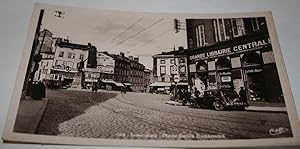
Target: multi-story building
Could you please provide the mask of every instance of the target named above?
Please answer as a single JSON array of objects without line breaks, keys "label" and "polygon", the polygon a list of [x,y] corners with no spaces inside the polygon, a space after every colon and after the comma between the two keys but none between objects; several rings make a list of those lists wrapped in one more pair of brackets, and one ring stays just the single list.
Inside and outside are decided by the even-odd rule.
[{"label": "multi-story building", "polygon": [[144,78],[143,76],[144,82],[144,92],[149,92],[150,90],[150,84],[153,83],[153,75],[152,70],[148,69],[144,69]]},{"label": "multi-story building", "polygon": [[196,87],[201,90],[221,88],[232,89],[238,93],[241,87],[245,88],[247,92],[247,96],[248,100],[273,101],[282,101],[282,92],[271,44],[271,41],[268,32],[265,18],[261,17],[256,18],[235,18],[197,19],[186,19],[188,48],[185,52],[187,59],[189,79],[189,83],[190,87]]},{"label": "multi-story building", "polygon": [[[187,71],[187,59],[185,55],[183,54],[185,50],[181,47],[177,50],[176,50],[168,52],[163,52],[159,54],[152,56],[153,58],[153,69],[154,83],[151,84],[154,90],[166,90],[170,91],[171,87],[175,82],[174,77],[178,76],[181,83],[180,84],[187,87],[187,78],[188,78]],[[186,82],[186,83],[182,83],[185,82]]]},{"label": "multi-story building", "polygon": [[126,58],[124,53],[120,53],[120,55],[114,54],[109,54],[109,56],[111,56],[114,60],[114,75],[113,77],[115,81],[120,82],[129,82],[130,80],[130,76],[129,78],[130,72],[130,65],[131,67],[130,59]]},{"label": "multi-story building", "polygon": [[39,63],[38,68],[34,76],[34,80],[32,81],[41,81],[45,79],[47,74],[50,74],[54,57],[55,51],[55,49],[53,48],[55,45],[56,38],[52,37],[54,35],[48,30],[44,29],[44,30],[40,32],[40,35],[38,39],[39,43],[37,47],[36,54],[40,53],[42,55],[42,59]]},{"label": "multi-story building", "polygon": [[[65,39],[58,38],[56,42],[54,59],[53,61],[53,65],[51,70],[51,74],[59,74],[63,76],[64,82],[65,84],[69,84],[73,83],[74,77],[77,72],[78,74],[78,70],[77,65],[79,62],[87,60],[89,52],[90,47],[89,45],[85,45],[77,44],[69,42],[69,40]],[[87,68],[87,63],[88,62],[84,63],[84,68]]]},{"label": "multi-story building", "polygon": [[143,91],[145,90],[144,81],[144,72],[145,66],[143,64],[139,63],[139,59],[140,58],[136,57],[129,56],[130,62],[130,69],[129,82],[132,84],[131,89],[134,91]]},{"label": "multi-story building", "polygon": [[110,80],[114,79],[114,72],[115,62],[114,58],[109,55],[108,52],[97,52],[97,69],[100,73],[99,78],[102,79],[112,79]]}]

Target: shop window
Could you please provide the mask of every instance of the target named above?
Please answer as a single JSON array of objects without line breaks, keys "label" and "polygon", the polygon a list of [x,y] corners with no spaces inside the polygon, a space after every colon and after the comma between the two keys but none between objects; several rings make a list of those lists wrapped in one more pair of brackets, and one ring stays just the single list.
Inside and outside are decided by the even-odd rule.
[{"label": "shop window", "polygon": [[210,71],[211,70],[215,70],[216,69],[215,65],[215,61],[211,61],[209,62],[208,63],[208,70]]},{"label": "shop window", "polygon": [[255,66],[263,64],[262,63],[262,59],[260,55],[254,52],[250,52],[252,53],[247,53],[243,55],[242,60],[243,67],[251,66]]},{"label": "shop window", "polygon": [[207,44],[205,38],[205,36],[204,25],[198,25],[195,29],[196,37],[196,41],[197,47],[199,47],[203,46]]},{"label": "shop window", "polygon": [[237,68],[241,67],[241,64],[240,57],[233,57],[235,58],[231,58],[231,62],[232,68]]},{"label": "shop window", "polygon": [[227,69],[231,68],[231,64],[229,60],[226,58],[222,58],[218,59],[216,63],[216,67],[218,70]]},{"label": "shop window", "polygon": [[196,64],[190,64],[189,68],[190,66],[190,72],[196,72]]},{"label": "shop window", "polygon": [[245,34],[244,22],[243,21],[241,18],[234,18],[232,19],[231,20],[232,28],[232,32],[234,37],[243,36],[241,35]]},{"label": "shop window", "polygon": [[242,79],[241,71],[239,70],[234,70],[233,69],[232,74],[233,79]]},{"label": "shop window", "polygon": [[208,67],[206,63],[207,62],[201,61],[199,61],[196,66],[196,71],[199,72],[203,71],[207,71],[207,67]]}]

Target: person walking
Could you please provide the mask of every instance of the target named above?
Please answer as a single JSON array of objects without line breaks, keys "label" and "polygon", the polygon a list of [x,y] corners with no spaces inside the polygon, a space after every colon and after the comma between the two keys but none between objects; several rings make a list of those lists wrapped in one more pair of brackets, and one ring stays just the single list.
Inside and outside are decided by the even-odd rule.
[{"label": "person walking", "polygon": [[246,92],[244,88],[245,87],[240,87],[239,95],[242,101],[246,103],[247,105],[248,107],[249,105],[247,99]]},{"label": "person walking", "polygon": [[178,93],[179,99],[179,101],[183,101],[183,93],[182,89],[179,89]]}]

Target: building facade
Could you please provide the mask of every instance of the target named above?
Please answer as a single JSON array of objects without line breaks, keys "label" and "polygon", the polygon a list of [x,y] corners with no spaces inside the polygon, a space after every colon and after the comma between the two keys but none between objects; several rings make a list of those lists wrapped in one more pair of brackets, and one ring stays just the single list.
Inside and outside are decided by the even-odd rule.
[{"label": "building facade", "polygon": [[130,76],[130,65],[131,67],[130,59],[126,58],[124,53],[120,53],[120,55],[114,54],[109,54],[114,60],[115,61],[114,64],[115,64],[114,67],[114,77],[113,75],[114,81],[121,82],[128,82],[130,81],[130,77],[127,76]]},{"label": "building facade", "polygon": [[190,87],[196,87],[201,90],[212,89],[231,89],[238,93],[239,93],[241,87],[245,88],[246,90],[248,100],[253,101],[268,101],[270,102],[283,101],[282,96],[282,92],[269,35],[267,29],[265,18],[249,18],[215,19],[187,20],[187,37],[189,50],[184,53],[187,55],[188,66],[189,82]]},{"label": "building facade", "polygon": [[[58,38],[56,42],[55,48],[55,52],[52,69],[51,70],[51,74],[58,74],[62,76],[63,76],[64,82],[65,84],[69,84],[73,83],[75,76],[78,71],[77,64],[82,61],[86,60],[88,57],[90,47],[88,45],[84,45],[72,43],[65,39]],[[83,64],[85,69],[87,66],[87,62]]]},{"label": "building facade", "polygon": [[140,92],[145,91],[144,78],[144,74],[145,66],[143,64],[139,63],[139,58],[137,58],[129,57],[130,63],[130,70],[129,81],[132,85],[131,84],[131,88],[133,91]]},{"label": "building facade", "polygon": [[187,86],[188,75],[187,70],[187,58],[185,54],[184,55],[185,49],[181,48],[177,50],[168,52],[163,52],[159,54],[152,56],[153,60],[153,73],[154,81],[151,85],[154,90],[159,90],[163,91],[164,90],[169,91],[171,90],[171,86],[175,84],[175,77],[178,77],[180,82],[187,82],[185,83],[180,83]]},{"label": "building facade", "polygon": [[106,52],[97,52],[97,69],[100,73],[99,78],[102,79],[114,79],[114,74],[115,60]]},{"label": "building facade", "polygon": [[150,84],[153,83],[153,75],[152,70],[148,69],[144,69],[144,78],[143,76],[144,82],[144,92],[149,92],[150,90]]},{"label": "building facade", "polygon": [[48,30],[44,29],[44,30],[40,32],[40,35],[38,39],[39,43],[35,54],[41,53],[42,59],[39,63],[38,68],[34,76],[33,82],[34,81],[42,81],[46,78],[47,74],[49,74],[51,73],[51,69],[53,65],[53,62],[55,54],[55,44],[56,38],[54,38],[52,33]]}]

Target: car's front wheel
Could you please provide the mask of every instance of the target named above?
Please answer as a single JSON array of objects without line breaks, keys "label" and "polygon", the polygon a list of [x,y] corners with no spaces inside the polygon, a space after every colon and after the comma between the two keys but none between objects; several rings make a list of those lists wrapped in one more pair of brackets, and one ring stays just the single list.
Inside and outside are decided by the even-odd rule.
[{"label": "car's front wheel", "polygon": [[219,101],[215,101],[213,104],[215,110],[220,111],[224,110],[224,105]]}]

